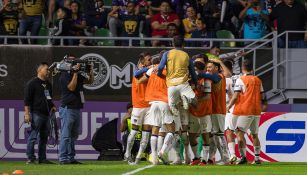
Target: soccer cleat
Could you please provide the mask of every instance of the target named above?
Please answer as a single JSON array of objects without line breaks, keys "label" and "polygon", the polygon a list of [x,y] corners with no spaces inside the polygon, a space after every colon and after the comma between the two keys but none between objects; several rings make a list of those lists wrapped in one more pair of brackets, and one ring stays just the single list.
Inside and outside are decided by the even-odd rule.
[{"label": "soccer cleat", "polygon": [[165,165],[169,165],[169,161],[168,163],[166,156],[160,153],[158,155],[159,160]]},{"label": "soccer cleat", "polygon": [[198,158],[194,158],[190,164],[192,166],[199,165],[199,163],[201,163],[200,159]]},{"label": "soccer cleat", "polygon": [[214,165],[215,164],[213,160],[209,159],[208,158],[207,164],[210,165]]},{"label": "soccer cleat", "polygon": [[207,162],[206,164],[206,161],[202,160],[204,161],[202,161],[197,165],[202,166],[206,166]]},{"label": "soccer cleat", "polygon": [[186,96],[183,95],[182,98],[183,108],[186,110],[190,109],[189,108],[189,102]]},{"label": "soccer cleat", "polygon": [[231,157],[229,161],[230,164],[235,164],[238,158],[234,155],[232,156]]},{"label": "soccer cleat", "polygon": [[251,163],[253,164],[261,164],[261,161],[259,160],[255,160],[255,161]]},{"label": "soccer cleat", "polygon": [[247,157],[242,157],[238,163],[237,162],[238,165],[247,164],[248,162],[246,158]]}]

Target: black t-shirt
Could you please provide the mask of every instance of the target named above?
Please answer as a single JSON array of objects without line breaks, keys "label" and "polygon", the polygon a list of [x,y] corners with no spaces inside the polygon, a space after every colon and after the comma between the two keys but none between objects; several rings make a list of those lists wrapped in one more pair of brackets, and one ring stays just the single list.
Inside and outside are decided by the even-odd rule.
[{"label": "black t-shirt", "polygon": [[139,30],[140,22],[145,20],[145,17],[140,15],[129,15],[121,14],[120,16],[119,14],[119,18],[123,23],[123,27],[122,36],[129,37],[138,37],[139,35]]},{"label": "black t-shirt", "polygon": [[83,108],[83,104],[81,100],[81,93],[83,93],[83,86],[85,78],[83,76],[79,75],[78,74],[77,85],[75,91],[70,91],[67,87],[71,80],[73,76],[72,74],[65,72],[61,72],[60,77],[59,76],[61,95],[62,107],[66,107],[72,109],[79,109]]},{"label": "black t-shirt", "polygon": [[18,23],[18,11],[8,11],[4,10],[0,15],[0,21],[2,30],[0,30],[0,34],[9,35],[17,35]]},{"label": "black t-shirt", "polygon": [[51,100],[52,96],[52,86],[49,81],[44,81],[36,77],[32,79],[26,84],[26,87],[24,93],[25,94],[24,99],[24,105],[26,106],[30,106],[31,113],[32,112],[33,112],[45,115],[49,115],[50,110],[54,105]]},{"label": "black t-shirt", "polygon": [[[292,7],[287,6],[285,3],[280,3],[282,4],[278,4],[275,8],[274,7],[271,14],[270,15],[271,20],[273,20],[277,19],[277,23],[278,33],[281,33],[285,31],[289,31],[293,30],[300,31],[305,31],[305,24],[307,21],[307,12],[303,5],[302,5],[298,3],[294,3]],[[296,34],[289,34],[289,40],[300,40],[304,39],[304,33],[300,33]]]}]

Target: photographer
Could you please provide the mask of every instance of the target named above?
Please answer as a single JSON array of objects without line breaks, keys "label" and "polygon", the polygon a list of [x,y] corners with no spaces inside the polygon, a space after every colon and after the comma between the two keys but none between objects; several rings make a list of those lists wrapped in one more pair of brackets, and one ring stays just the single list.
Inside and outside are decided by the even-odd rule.
[{"label": "photographer", "polygon": [[30,132],[27,144],[27,152],[26,150],[27,158],[27,164],[31,164],[35,163],[36,159],[34,152],[34,146],[39,134],[38,153],[38,164],[53,164],[46,159],[46,147],[48,138],[49,130],[49,114],[51,111],[54,112],[57,110],[52,102],[52,87],[48,80],[48,64],[44,62],[38,65],[37,70],[37,76],[29,81],[26,86],[25,91],[24,103],[25,113],[25,123],[31,123],[31,132]]},{"label": "photographer", "polygon": [[[91,66],[90,70],[88,74],[89,78],[87,79],[79,73],[80,68],[80,64],[73,65],[73,71],[66,72],[62,71],[59,78],[60,83],[61,97],[62,104],[59,110],[61,122],[61,132],[59,154],[60,154],[59,159],[60,164],[82,164],[74,159],[75,153],[75,143],[78,137],[79,133],[80,119],[81,117],[80,113],[80,109],[83,108],[84,101],[83,85],[92,83],[94,78],[93,75],[93,70]],[[76,58],[70,55],[67,59],[70,60],[76,60]]]}]

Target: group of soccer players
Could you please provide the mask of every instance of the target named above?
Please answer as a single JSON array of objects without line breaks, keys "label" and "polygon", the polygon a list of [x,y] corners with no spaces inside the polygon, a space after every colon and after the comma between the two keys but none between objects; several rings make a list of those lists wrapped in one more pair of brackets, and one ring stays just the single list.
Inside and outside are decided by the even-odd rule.
[{"label": "group of soccer players", "polygon": [[[263,91],[261,80],[257,77],[253,75],[253,67],[252,62],[246,59],[242,63],[242,75],[232,75],[232,65],[230,61],[223,62],[219,59],[209,59],[204,55],[194,59],[190,59],[188,54],[183,51],[184,39],[180,36],[174,36],[173,41],[174,48],[161,54],[161,56],[152,58],[150,54],[143,54],[140,59],[132,81],[132,101],[133,107],[131,119],[132,129],[128,137],[125,157],[129,164],[139,164],[141,156],[150,140],[152,162],[155,166],[161,162],[169,165],[168,154],[172,147],[175,151],[175,159],[171,164],[182,164],[179,154],[180,148],[180,138],[184,144],[185,151],[184,160],[184,164],[197,165],[215,164],[214,159],[217,150],[221,157],[221,164],[247,164],[245,133],[250,130],[253,141],[255,158],[254,163],[260,164],[260,143],[258,137],[258,129],[261,112],[266,110],[267,103]],[[142,136],[138,153],[134,161],[131,157],[131,151],[134,141],[136,135],[139,129],[142,125]],[[203,141],[201,156],[198,154],[198,137],[202,137]],[[235,152],[235,137],[237,140],[241,159],[237,158]],[[190,146],[194,155],[189,154]]]}]

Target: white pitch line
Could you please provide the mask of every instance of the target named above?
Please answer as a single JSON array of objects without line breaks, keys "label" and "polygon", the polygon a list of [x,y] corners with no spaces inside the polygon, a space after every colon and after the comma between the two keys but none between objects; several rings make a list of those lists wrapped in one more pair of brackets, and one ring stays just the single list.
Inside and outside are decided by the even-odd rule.
[{"label": "white pitch line", "polygon": [[123,174],[121,175],[131,175],[137,173],[146,169],[148,169],[153,167],[156,165],[150,165],[140,168],[137,169]]}]

